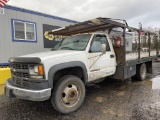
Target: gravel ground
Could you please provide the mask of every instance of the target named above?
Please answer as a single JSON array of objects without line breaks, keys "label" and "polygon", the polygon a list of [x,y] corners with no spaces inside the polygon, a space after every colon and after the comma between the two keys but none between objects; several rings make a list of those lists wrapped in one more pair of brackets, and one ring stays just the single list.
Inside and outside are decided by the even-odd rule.
[{"label": "gravel ground", "polygon": [[89,86],[87,88],[86,98],[84,103],[82,107],[78,111],[68,115],[63,115],[57,112],[54,109],[49,101],[41,102],[36,102],[28,101],[17,99],[9,99],[3,95],[0,96],[0,120],[42,120],[46,119],[53,120],[51,119],[58,120],[160,120],[160,89],[152,89],[154,81],[160,81],[160,63],[157,62],[153,64],[153,75],[148,76],[147,80],[142,82],[134,81],[129,80],[125,82],[119,82],[115,80],[106,80],[102,82],[95,85]]}]

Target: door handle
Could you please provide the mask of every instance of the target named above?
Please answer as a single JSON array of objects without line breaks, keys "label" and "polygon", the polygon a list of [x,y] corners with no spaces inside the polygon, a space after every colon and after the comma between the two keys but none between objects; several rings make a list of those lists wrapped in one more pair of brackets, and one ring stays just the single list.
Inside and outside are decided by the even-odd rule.
[{"label": "door handle", "polygon": [[113,53],[111,56],[110,54],[110,58],[114,58],[114,57]]}]

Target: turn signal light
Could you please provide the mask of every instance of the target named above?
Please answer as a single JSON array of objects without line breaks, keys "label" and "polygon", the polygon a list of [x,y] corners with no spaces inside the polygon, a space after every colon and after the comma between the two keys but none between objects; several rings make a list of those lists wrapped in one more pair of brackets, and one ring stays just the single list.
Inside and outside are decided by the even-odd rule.
[{"label": "turn signal light", "polygon": [[38,66],[38,71],[39,75],[44,75],[44,73],[43,66],[41,65]]}]

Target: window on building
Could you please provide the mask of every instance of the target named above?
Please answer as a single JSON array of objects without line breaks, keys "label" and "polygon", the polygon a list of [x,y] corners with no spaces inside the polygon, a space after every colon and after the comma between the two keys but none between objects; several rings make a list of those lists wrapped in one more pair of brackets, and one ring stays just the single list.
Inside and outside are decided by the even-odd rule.
[{"label": "window on building", "polygon": [[12,28],[13,26],[13,34],[14,34],[13,38],[14,36],[13,40],[16,41],[29,41],[27,42],[31,41],[33,42],[37,41],[36,38],[37,40],[36,35],[36,24],[34,23],[28,22],[17,20],[12,20],[13,24]]}]

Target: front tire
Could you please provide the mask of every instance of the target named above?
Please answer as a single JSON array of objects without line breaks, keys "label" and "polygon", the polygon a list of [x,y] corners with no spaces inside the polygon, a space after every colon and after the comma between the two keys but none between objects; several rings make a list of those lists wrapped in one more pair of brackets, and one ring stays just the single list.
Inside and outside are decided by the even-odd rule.
[{"label": "front tire", "polygon": [[85,86],[81,79],[79,79],[79,78],[75,76],[68,75],[63,77],[55,84],[51,99],[51,102],[54,108],[59,112],[64,114],[68,114],[78,110],[81,106],[83,103],[85,96]]}]

